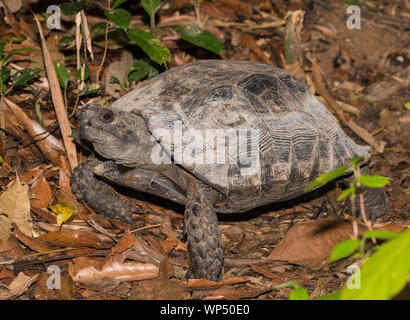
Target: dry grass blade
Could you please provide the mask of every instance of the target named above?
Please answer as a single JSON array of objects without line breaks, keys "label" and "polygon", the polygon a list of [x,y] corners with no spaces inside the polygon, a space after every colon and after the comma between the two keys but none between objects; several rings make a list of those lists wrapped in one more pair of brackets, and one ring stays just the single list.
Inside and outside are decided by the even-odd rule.
[{"label": "dry grass blade", "polygon": [[[20,125],[25,129],[34,141],[46,158],[51,161],[55,164],[59,166],[61,165],[60,153],[64,152],[64,145],[59,140],[44,129],[40,124],[33,120],[17,105],[12,101],[5,97],[3,97],[4,102],[6,103],[11,113]],[[12,122],[12,119],[8,118],[8,121]],[[6,128],[7,131],[7,125]]]},{"label": "dry grass blade", "polygon": [[331,96],[327,90],[318,64],[315,57],[313,59],[313,78],[315,87],[317,92],[323,97],[327,104],[326,104],[336,115],[341,122],[348,127],[364,141],[375,149],[378,153],[382,153],[384,149],[385,142],[379,142],[368,132],[352,120],[348,121],[345,117],[341,108],[335,100]]},{"label": "dry grass blade", "polygon": [[67,114],[58,80],[51,57],[42,29],[41,25],[37,17],[34,15],[35,20],[38,28],[41,40],[43,52],[43,56],[47,75],[49,82],[52,98],[58,121],[62,135],[63,140],[68,159],[72,170],[78,165],[76,149],[74,144],[70,137],[72,134],[71,126],[67,116]]}]

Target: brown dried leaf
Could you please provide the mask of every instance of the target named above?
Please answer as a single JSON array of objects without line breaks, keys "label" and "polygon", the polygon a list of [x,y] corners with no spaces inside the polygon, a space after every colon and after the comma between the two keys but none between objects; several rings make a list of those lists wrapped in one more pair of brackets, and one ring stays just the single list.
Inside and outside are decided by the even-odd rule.
[{"label": "brown dried leaf", "polygon": [[160,243],[163,250],[166,254],[167,254],[174,248],[178,250],[188,251],[187,246],[187,244],[182,242],[179,240],[173,237],[170,237]]},{"label": "brown dried leaf", "polygon": [[60,161],[59,154],[64,152],[64,147],[60,140],[59,140],[45,130],[40,124],[33,120],[19,107],[15,103],[9,99],[4,97],[4,100],[8,108],[17,120],[17,126],[20,125],[24,128],[35,141],[37,146],[38,146],[46,158],[54,163],[54,164],[59,165]]},{"label": "brown dried leaf", "polygon": [[103,243],[97,235],[93,233],[89,232],[73,232],[64,230],[58,231],[50,232],[39,237],[39,241],[40,240],[46,241],[58,246],[67,247],[80,247],[85,246],[99,249],[108,248],[111,246],[109,243]]},{"label": "brown dried leaf", "polygon": [[30,205],[28,193],[28,187],[25,183],[20,183],[19,179],[16,179],[14,184],[10,187],[3,193],[0,196],[0,211],[6,213],[10,221],[16,223],[17,225],[24,234],[31,236],[32,232],[33,225],[30,213]]},{"label": "brown dried leaf", "polygon": [[159,270],[158,279],[154,286],[152,291],[155,299],[160,300],[179,300],[183,299],[185,289],[186,285],[170,279],[172,277],[176,274],[172,265],[167,257],[165,257],[160,264]]},{"label": "brown dried leaf", "polygon": [[14,274],[8,270],[4,268],[3,267],[0,271],[0,280],[12,278],[14,278]]},{"label": "brown dried leaf", "polygon": [[13,233],[18,240],[31,249],[38,252],[47,252],[52,250],[53,248],[47,244],[39,240],[31,238],[20,231],[16,224],[13,223]]},{"label": "brown dried leaf", "polygon": [[3,0],[4,4],[7,6],[11,13],[15,13],[19,11],[22,6],[23,2],[22,0]]},{"label": "brown dried leaf", "polygon": [[0,215],[0,243],[2,243],[8,240],[10,236],[11,232],[11,224],[8,218],[2,215]]},{"label": "brown dried leaf", "polygon": [[35,181],[30,187],[35,196],[35,198],[30,201],[32,207],[39,208],[45,208],[49,205],[51,201],[53,196],[52,191],[47,181],[44,176],[43,174],[42,176]]},{"label": "brown dried leaf", "polygon": [[93,281],[106,277],[114,278],[118,280],[125,281],[130,281],[152,279],[156,278],[158,275],[158,267],[154,265],[150,264],[134,263],[126,263],[114,262],[111,264],[106,265],[100,270],[98,270],[93,266],[86,267],[80,270],[74,275],[73,280],[76,281],[86,282]]},{"label": "brown dried leaf", "polygon": [[6,242],[1,243],[0,241],[0,254],[7,257],[12,258],[20,258],[25,256],[29,254],[29,250],[24,249],[16,239],[14,235],[12,233]]},{"label": "brown dried leaf", "polygon": [[188,287],[191,288],[199,288],[218,287],[228,285],[236,284],[246,282],[246,280],[240,277],[234,277],[226,280],[225,281],[217,282],[205,279],[189,279],[188,282]]},{"label": "brown dried leaf", "polygon": [[122,237],[117,243],[114,248],[114,251],[117,253],[121,253],[126,250],[132,247],[135,243],[135,237],[133,234],[132,235],[128,229],[123,235]]},{"label": "brown dried leaf", "polygon": [[[293,263],[303,264],[311,268],[319,268],[327,264],[327,261],[334,246],[340,242],[353,237],[353,230],[352,223],[335,219],[320,219],[305,222],[295,226],[288,231],[280,243],[272,252],[268,258],[272,260],[284,260]],[[365,226],[359,225],[359,235],[368,230]]]},{"label": "brown dried leaf", "polygon": [[31,208],[32,211],[37,215],[41,217],[47,221],[52,224],[56,224],[57,223],[57,219],[55,214],[50,213],[50,211],[46,209],[35,208]]},{"label": "brown dried leaf", "polygon": [[7,290],[1,290],[0,288],[0,300],[5,300],[18,297],[27,291],[30,286],[38,279],[39,275],[39,273],[32,277],[28,276],[27,276],[22,272],[21,271],[18,275],[7,288]]}]

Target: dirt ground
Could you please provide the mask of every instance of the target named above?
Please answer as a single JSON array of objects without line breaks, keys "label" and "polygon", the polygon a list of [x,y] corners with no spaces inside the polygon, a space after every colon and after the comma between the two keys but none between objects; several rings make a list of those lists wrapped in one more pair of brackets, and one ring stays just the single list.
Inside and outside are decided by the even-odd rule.
[{"label": "dirt ground", "polygon": [[[188,264],[188,250],[182,238],[184,208],[141,193],[133,200],[146,214],[133,216],[137,223],[134,227],[101,216],[77,201],[69,192],[69,165],[65,153],[48,156],[38,143],[32,142],[37,133],[27,128],[29,122],[38,119],[34,106],[39,100],[46,130],[61,142],[61,130],[57,121],[49,88],[38,83],[30,87],[12,90],[6,97],[23,109],[27,118],[16,118],[16,111],[2,111],[6,118],[0,138],[2,157],[6,163],[0,172],[1,192],[6,192],[18,175],[29,187],[30,205],[34,231],[30,237],[17,225],[11,225],[9,238],[1,238],[3,224],[0,218],[0,282],[8,287],[21,271],[28,279],[10,299],[288,299],[291,288],[273,288],[283,282],[296,281],[309,292],[311,299],[341,289],[350,275],[348,268],[358,260],[351,257],[331,264],[325,263],[331,249],[337,242],[351,236],[351,220],[341,221],[343,206],[335,200],[340,191],[339,184],[331,184],[306,197],[253,210],[244,214],[219,216],[225,253],[225,264],[220,284],[205,281],[187,282],[184,277]],[[372,226],[398,232],[410,227],[410,110],[405,106],[410,100],[410,4],[409,0],[393,1],[361,1],[360,29],[349,29],[346,24],[350,15],[346,11],[349,5],[341,1],[310,0],[272,1],[219,0],[202,2],[201,10],[205,28],[216,36],[225,46],[219,55],[183,42],[174,33],[159,32],[162,43],[170,49],[171,57],[167,69],[199,59],[226,59],[259,61],[283,68],[305,81],[313,92],[320,96],[313,74],[316,60],[329,93],[338,104],[347,106],[353,112],[342,112],[347,121],[352,120],[370,135],[382,149],[378,152],[372,147],[371,173],[392,178],[386,187],[392,214],[378,219]],[[44,12],[48,2],[26,1],[20,10],[13,13],[1,11],[0,35],[22,36],[37,52],[12,62],[23,68],[38,66],[42,69],[41,46],[30,9],[37,13]],[[76,48],[59,50],[58,43],[64,35],[73,34],[73,20],[67,20],[63,32],[45,30],[46,40],[54,60],[65,66],[73,76],[76,70]],[[158,26],[166,26],[176,21],[195,21],[191,1],[164,1],[158,15]],[[88,267],[100,271],[110,263],[133,264],[137,273],[149,276],[121,281],[112,274],[82,281],[79,273]],[[286,41],[289,37],[285,22],[289,13],[303,11],[303,24],[299,30],[295,54],[299,57],[292,66],[288,61]],[[122,90],[113,94],[101,93],[82,98],[70,122],[74,129],[78,128],[78,110],[88,102],[113,101],[126,92]],[[49,207],[59,203],[60,198],[76,207],[73,216],[60,227],[56,223],[56,215]],[[62,270],[62,291],[46,289],[46,267],[57,264]],[[108,50],[101,76],[104,91],[111,64],[122,59],[123,46]],[[94,52],[96,59],[88,62],[91,82],[95,82],[98,69],[105,55],[103,47],[95,45]],[[103,21],[102,4],[95,4],[86,9],[89,25]],[[76,103],[76,81],[70,81],[66,97],[69,114]],[[128,7],[133,13],[133,23],[147,25],[142,8]],[[364,139],[342,123],[343,129],[359,144],[365,144]],[[81,162],[89,152],[77,146],[78,158]],[[259,28],[255,26],[284,20],[276,26]],[[140,58],[145,54],[136,48],[133,58]],[[315,231],[331,229],[330,224],[336,228],[318,236]]]}]

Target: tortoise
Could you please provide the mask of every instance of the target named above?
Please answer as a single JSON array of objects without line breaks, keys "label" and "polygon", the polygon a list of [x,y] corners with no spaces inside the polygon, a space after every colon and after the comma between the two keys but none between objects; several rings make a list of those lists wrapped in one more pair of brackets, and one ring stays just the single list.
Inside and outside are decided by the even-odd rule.
[{"label": "tortoise", "polygon": [[[80,164],[74,171],[71,179],[72,189],[76,196],[98,212],[134,224],[131,213],[141,213],[129,200],[114,189],[111,184],[128,187],[185,205],[184,226],[190,257],[187,277],[217,280],[223,264],[223,249],[216,213],[240,213],[268,204],[295,198],[305,193],[305,187],[318,176],[348,163],[351,158],[365,156],[367,165],[370,155],[369,146],[358,145],[343,131],[335,117],[315,98],[304,83],[281,69],[260,63],[243,61],[202,60],[171,69],[142,84],[107,107],[96,104],[88,104],[80,111],[80,137],[92,143],[95,150],[104,160],[100,160],[95,157]],[[388,199],[383,189],[365,189],[364,194],[365,206],[373,219],[389,212]]]}]

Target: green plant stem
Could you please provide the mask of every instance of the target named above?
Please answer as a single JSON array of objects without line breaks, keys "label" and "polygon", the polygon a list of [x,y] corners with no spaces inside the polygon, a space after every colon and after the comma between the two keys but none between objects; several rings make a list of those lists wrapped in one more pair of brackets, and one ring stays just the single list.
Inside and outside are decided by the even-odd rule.
[{"label": "green plant stem", "polygon": [[72,112],[69,117],[70,118],[72,118],[74,115],[76,111],[76,107],[77,108],[80,96],[78,95],[76,99],[76,101]]}]

